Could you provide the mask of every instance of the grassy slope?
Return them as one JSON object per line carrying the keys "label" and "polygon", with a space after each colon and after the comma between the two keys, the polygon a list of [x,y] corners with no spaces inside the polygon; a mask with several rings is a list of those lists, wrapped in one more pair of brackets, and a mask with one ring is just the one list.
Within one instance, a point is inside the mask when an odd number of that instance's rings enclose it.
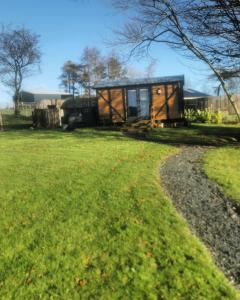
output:
{"label": "grassy slope", "polygon": [[219,183],[220,187],[221,185],[228,196],[240,203],[240,148],[224,147],[225,148],[216,149],[209,151],[204,160],[204,168],[208,176],[212,179]]}
{"label": "grassy slope", "polygon": [[0,168],[1,172],[0,191],[0,248],[0,298],[27,299],[49,298],[54,299],[79,299],[79,294],[84,299],[223,299],[236,299],[236,294],[212,262],[210,256],[200,243],[189,231],[185,223],[177,214],[171,203],[164,196],[159,184],[158,167],[161,161],[176,150],[172,147],[148,142],[136,141],[123,137],[120,133],[89,130],[80,130],[76,133],[66,133],[46,131],[17,131],[0,133]]}

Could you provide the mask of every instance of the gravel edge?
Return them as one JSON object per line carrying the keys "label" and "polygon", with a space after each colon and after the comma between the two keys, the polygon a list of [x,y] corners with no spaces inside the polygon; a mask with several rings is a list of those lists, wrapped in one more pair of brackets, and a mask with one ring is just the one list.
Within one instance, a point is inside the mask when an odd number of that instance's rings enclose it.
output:
{"label": "gravel edge", "polygon": [[214,182],[207,177],[202,168],[202,158],[209,147],[183,147],[181,152],[168,158],[160,169],[160,173],[161,181],[166,192],[171,199],[176,208],[187,221],[192,232],[197,235],[211,252],[215,262],[222,270],[228,279],[238,288],[240,288],[240,207],[235,203],[226,197],[220,187]]}

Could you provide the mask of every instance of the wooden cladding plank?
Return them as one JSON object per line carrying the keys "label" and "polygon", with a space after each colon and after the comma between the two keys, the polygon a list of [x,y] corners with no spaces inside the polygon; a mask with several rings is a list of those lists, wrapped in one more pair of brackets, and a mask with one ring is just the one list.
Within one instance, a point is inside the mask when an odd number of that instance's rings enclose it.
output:
{"label": "wooden cladding plank", "polygon": [[111,104],[113,109],[112,112],[112,122],[115,123],[123,122],[125,118],[125,114],[124,105],[125,105],[124,100],[123,90],[121,89],[113,89],[109,92],[111,92],[111,100],[112,100]]}
{"label": "wooden cladding plank", "polygon": [[[160,120],[175,119],[181,118],[181,114],[179,110],[179,99],[178,84],[170,84],[166,85],[162,85],[154,86],[152,88],[152,99],[153,111],[156,120]],[[157,90],[161,90],[161,94],[159,95]]]}
{"label": "wooden cladding plank", "polygon": [[172,95],[171,96],[168,101],[169,109],[169,118],[172,119],[177,119],[181,118],[181,115],[179,101],[180,101],[179,96],[179,91],[178,84],[173,84],[168,86],[168,95]]}
{"label": "wooden cladding plank", "polygon": [[109,101],[110,101],[109,97],[109,93],[107,89],[103,90],[99,90],[98,93],[98,108],[100,121],[101,120],[109,119],[110,117],[110,108]]}
{"label": "wooden cladding plank", "polygon": [[[166,120],[167,118],[167,108],[165,104],[166,100],[165,87],[164,85],[159,85],[157,86],[153,86],[152,89],[152,100],[153,114],[155,115],[155,119],[158,120]],[[161,90],[161,94],[159,96],[158,91],[159,90]]]}
{"label": "wooden cladding plank", "polygon": [[168,85],[167,90],[168,88],[168,96],[170,97],[168,101],[169,109],[169,118],[172,119],[176,119],[181,118],[181,115],[179,109],[179,100],[178,85],[176,84],[171,84],[173,85]]}

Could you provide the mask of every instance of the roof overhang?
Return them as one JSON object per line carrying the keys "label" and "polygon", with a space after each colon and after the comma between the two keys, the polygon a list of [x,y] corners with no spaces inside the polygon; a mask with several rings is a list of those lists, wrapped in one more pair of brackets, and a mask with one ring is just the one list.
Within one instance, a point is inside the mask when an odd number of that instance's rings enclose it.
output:
{"label": "roof overhang", "polygon": [[147,78],[131,79],[127,78],[116,80],[105,80],[98,83],[93,86],[94,89],[113,88],[121,87],[136,86],[150,85],[159,84],[164,84],[168,83],[181,82],[184,84],[184,75],[178,75],[176,76],[157,77],[151,78]]}

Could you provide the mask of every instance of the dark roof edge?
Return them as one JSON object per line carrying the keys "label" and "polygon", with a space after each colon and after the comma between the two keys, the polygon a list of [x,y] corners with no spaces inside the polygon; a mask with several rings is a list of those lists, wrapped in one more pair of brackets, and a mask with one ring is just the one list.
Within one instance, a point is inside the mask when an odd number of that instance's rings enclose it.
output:
{"label": "dark roof edge", "polygon": [[140,85],[149,85],[165,83],[171,82],[169,83],[176,82],[183,82],[184,84],[184,75],[178,75],[176,76],[172,76],[158,77],[148,78],[128,79],[127,78],[123,79],[107,81],[102,81],[98,83],[93,86],[94,89],[106,88],[121,87],[133,86]]}

